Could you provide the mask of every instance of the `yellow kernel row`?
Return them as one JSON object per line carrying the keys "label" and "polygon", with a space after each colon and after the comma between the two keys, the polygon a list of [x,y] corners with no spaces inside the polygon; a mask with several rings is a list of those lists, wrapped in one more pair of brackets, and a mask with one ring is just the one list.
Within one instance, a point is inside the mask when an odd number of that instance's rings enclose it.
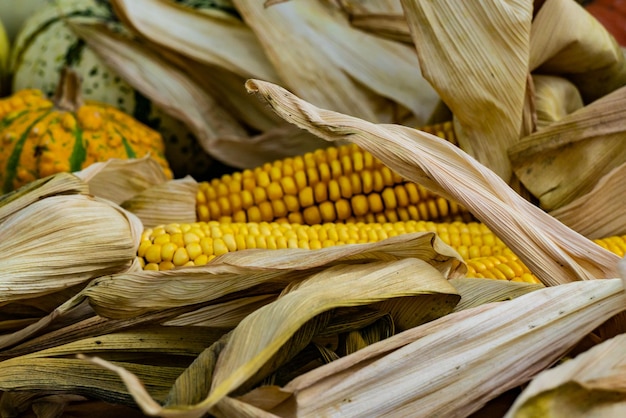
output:
{"label": "yellow kernel row", "polygon": [[389,223],[361,223],[301,225],[275,222],[245,223],[222,223],[214,221],[189,224],[173,224],[147,229],[143,233],[137,253],[145,269],[160,269],[191,265],[205,264],[216,256],[229,252],[252,248],[276,249],[283,248],[296,248],[317,249],[336,245],[375,242],[404,233],[433,231],[437,233],[442,240],[453,247],[465,258],[505,254],[511,251],[483,224],[474,222],[466,223],[459,222],[439,223],[420,221],[413,221]]}

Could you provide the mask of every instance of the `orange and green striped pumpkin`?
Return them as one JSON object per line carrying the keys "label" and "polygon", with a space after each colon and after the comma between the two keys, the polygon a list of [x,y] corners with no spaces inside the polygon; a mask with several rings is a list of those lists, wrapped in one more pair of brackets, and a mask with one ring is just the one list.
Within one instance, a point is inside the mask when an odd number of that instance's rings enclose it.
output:
{"label": "orange and green striped pumpkin", "polygon": [[93,163],[105,161],[111,158],[125,159],[142,157],[148,154],[160,164],[169,178],[173,176],[164,154],[164,143],[160,134],[137,121],[129,115],[109,105],[90,101],[83,102],[80,96],[80,84],[77,74],[71,71],[64,71],[54,98],[50,101],[41,90],[31,89],[22,90],[0,101],[0,185],[4,194],[36,179],[60,172],[72,172],[81,170]]}

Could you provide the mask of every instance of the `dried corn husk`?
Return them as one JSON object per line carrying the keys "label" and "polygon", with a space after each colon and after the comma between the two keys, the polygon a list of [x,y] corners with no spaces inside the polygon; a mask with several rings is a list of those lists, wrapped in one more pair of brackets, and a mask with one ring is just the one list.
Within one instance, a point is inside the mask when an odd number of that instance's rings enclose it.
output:
{"label": "dried corn husk", "polygon": [[[193,333],[183,327],[148,327],[140,330],[106,334],[76,341],[0,362],[0,390],[23,391],[80,393],[115,403],[130,404],[131,398],[115,374],[74,357],[78,354],[96,354],[109,359],[141,376],[149,392],[157,398],[163,401],[176,378],[184,369],[183,364],[190,362],[202,349],[220,337],[210,330],[199,332],[197,328]],[[187,360],[176,362],[176,358]]]}
{"label": "dried corn husk", "polygon": [[[278,417],[306,416],[361,416],[365,414],[399,416],[418,410],[425,415],[466,416],[478,409],[489,399],[526,381],[559,358],[581,338],[607,319],[626,308],[626,298],[620,278],[572,283],[541,289],[507,302],[499,302],[461,311],[404,332],[300,376],[282,388],[272,387],[261,388],[264,407]],[[221,385],[214,385],[221,380],[214,378],[210,397],[194,405],[162,407],[145,390],[139,378],[131,372],[102,359],[94,358],[90,360],[118,373],[145,414],[166,417],[201,417],[229,393],[225,388],[241,379],[242,374],[230,374]],[[224,357],[234,334],[223,340],[221,347],[215,347],[214,355],[218,355],[215,373],[220,373],[220,364],[238,359]],[[283,402],[289,393],[293,396],[290,402]],[[243,412],[260,407],[253,404]],[[244,399],[260,399],[251,394]],[[212,408],[211,413],[219,412],[219,408]]]}
{"label": "dried corn husk", "polygon": [[[423,73],[452,112],[455,119],[455,129],[460,147],[508,182],[511,176],[511,168],[505,151],[519,139],[527,80],[532,12],[532,2],[526,1],[498,2],[485,1],[461,2],[450,0],[431,2],[412,0],[401,0],[403,5]],[[323,107],[322,102],[313,102]]]}
{"label": "dried corn husk", "polygon": [[[425,293],[454,295],[454,289],[438,270],[423,261],[413,258],[407,258],[402,260],[372,262],[364,264],[336,265],[299,282],[277,300],[257,310],[242,320],[228,337],[215,365],[210,392],[203,392],[206,384],[196,385],[200,370],[211,370],[214,360],[210,355],[206,361],[203,355],[179,378],[170,395],[168,402],[172,406],[167,409],[189,408],[186,404],[192,400],[205,398],[203,409],[216,402],[229,392],[258,382],[305,347],[318,332],[324,328],[330,319],[330,314],[334,308],[374,304],[379,301]],[[421,302],[428,305],[430,310],[437,310],[441,316],[450,311],[458,297],[447,300],[426,298]],[[248,341],[258,341],[253,346]]]}
{"label": "dried corn husk", "polygon": [[356,28],[366,31],[375,35],[409,44],[413,43],[407,22],[404,16],[400,0],[382,1],[361,1],[342,0],[338,1],[340,8],[349,16],[350,24]]}
{"label": "dried corn husk", "polygon": [[359,119],[315,107],[278,86],[257,80],[249,80],[246,85],[248,89],[267,101],[277,113],[287,120],[329,141],[348,140],[367,150],[396,172],[405,178],[421,184],[439,194],[453,199],[466,207],[504,241],[546,286],[594,278],[615,277],[618,257],[602,249],[594,243],[559,222],[524,199],[514,191],[498,176],[453,145],[430,134],[403,126],[375,124]]}
{"label": "dried corn husk", "polygon": [[613,37],[597,19],[572,0],[546,0],[539,10],[533,22],[530,43],[530,51],[529,70],[542,74],[565,75],[578,87],[585,102],[589,103],[625,85],[626,81],[626,62],[623,51]]}
{"label": "dried corn husk", "polygon": [[218,327],[228,329],[232,329],[244,318],[255,310],[276,299],[276,294],[263,295],[238,298],[236,300],[208,306],[179,316],[163,323],[163,325],[170,326],[175,326],[188,325]]}
{"label": "dried corn husk", "polygon": [[528,190],[539,199],[541,206],[546,210],[554,210],[591,191],[599,179],[626,161],[626,148],[624,140],[626,109],[626,87],[622,87],[541,130],[523,139],[508,150],[513,168],[518,177]]}
{"label": "dried corn husk", "polygon": [[119,204],[129,199],[148,188],[161,184],[167,181],[164,171],[156,161],[148,156],[134,159],[110,159],[104,162],[96,162],[83,170],[73,173],[79,178],[83,180],[88,186],[89,193]]}
{"label": "dried corn husk", "polygon": [[[418,410],[425,416],[466,416],[478,409],[488,399],[527,380],[535,373],[550,364],[596,325],[625,307],[626,297],[617,280],[574,283],[538,290],[508,302],[485,305],[453,314],[403,333],[295,379],[280,390],[293,393],[298,415],[357,416],[361,414],[400,416]],[[291,416],[288,402],[284,407],[270,410],[280,416]],[[385,388],[381,397],[381,387]]]}
{"label": "dried corn husk", "polygon": [[438,101],[437,94],[421,75],[418,61],[413,49],[409,46],[370,35],[353,28],[340,9],[327,2],[293,0],[265,8],[263,1],[255,2],[234,0],[234,4],[246,22],[254,32],[279,75],[282,83],[298,94],[325,107],[374,121],[385,122],[398,122],[396,114],[398,104],[411,111],[414,125],[424,125]]}
{"label": "dried corn husk", "polygon": [[518,397],[506,415],[507,418],[519,418],[543,416],[568,418],[587,417],[618,418],[626,415],[626,340],[626,334],[622,334],[593,347],[575,358],[564,362],[557,367],[544,371],[535,377]]}
{"label": "dried corn husk", "polygon": [[488,303],[509,300],[543,288],[543,284],[534,284],[508,281],[476,278],[458,278],[449,280],[461,296],[461,301],[454,307],[454,312],[475,307]]}
{"label": "dried corn husk", "polygon": [[148,188],[122,203],[121,207],[131,212],[141,219],[143,224],[146,228],[178,222],[183,223],[192,223],[197,220],[196,211],[196,198],[198,190],[198,184],[190,175],[184,178],[171,180],[161,184]]}
{"label": "dried corn husk", "polygon": [[125,271],[135,267],[136,250],[142,229],[140,221],[133,215],[113,205],[107,201],[85,195],[58,195],[39,200],[20,210],[4,220],[0,227],[0,251],[2,255],[0,262],[0,303],[40,296],[84,282],[95,277]]}
{"label": "dried corn husk", "polygon": [[18,212],[33,203],[48,197],[57,195],[84,194],[89,192],[88,185],[82,181],[78,176],[67,173],[58,173],[58,174],[35,180],[20,188],[9,193],[5,194],[0,197],[0,222],[2,222],[12,215]]}
{"label": "dried corn husk", "polygon": [[197,9],[182,6],[175,3],[157,0],[111,0],[116,15],[128,26],[155,44],[172,50],[182,54],[197,62],[215,65],[245,78],[256,77],[275,82],[280,80],[273,67],[265,55],[255,35],[250,28],[239,19],[215,7],[207,2],[208,6]]}
{"label": "dried corn husk", "polygon": [[[311,322],[324,313],[342,306],[358,306],[422,293],[454,295],[454,289],[437,270],[421,260],[406,259],[398,261],[368,263],[364,265],[348,265],[332,267],[304,281],[296,288],[274,302],[259,309],[242,320],[232,333],[228,342],[219,357],[213,377],[210,393],[204,402],[210,405],[243,385],[256,383],[306,345],[315,333],[311,333],[294,344],[293,337],[303,325],[312,326]],[[450,312],[459,297],[438,299],[429,298],[421,301],[440,316]],[[399,320],[410,327],[406,317]],[[253,347],[248,341],[258,341]],[[189,391],[194,388],[184,388]]]}
{"label": "dried corn husk", "polygon": [[537,120],[537,129],[540,129],[560,120],[567,115],[583,107],[583,102],[579,92],[575,85],[564,78],[555,76],[539,75],[533,75],[535,109]]}
{"label": "dried corn husk", "polygon": [[576,231],[590,239],[596,239],[616,235],[626,235],[626,206],[619,197],[626,196],[626,184],[624,180],[626,176],[626,163],[622,163],[619,167],[615,168],[601,178],[590,192],[549,213]]}

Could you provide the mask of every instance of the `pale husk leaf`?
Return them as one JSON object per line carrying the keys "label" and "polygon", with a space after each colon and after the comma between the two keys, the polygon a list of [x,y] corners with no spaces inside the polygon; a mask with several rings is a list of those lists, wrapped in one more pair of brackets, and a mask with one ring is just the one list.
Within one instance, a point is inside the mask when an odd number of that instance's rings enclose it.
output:
{"label": "pale husk leaf", "polygon": [[169,61],[184,69],[187,74],[201,87],[215,97],[219,97],[220,102],[225,109],[243,124],[260,132],[266,131],[286,124],[282,119],[278,117],[259,101],[251,100],[244,87],[246,78],[237,75],[222,68],[193,61],[175,52],[163,51],[163,55]]}
{"label": "pale husk leaf", "polygon": [[352,26],[359,29],[380,37],[412,45],[413,41],[406,20],[403,15],[381,14],[357,14],[350,17],[350,22]]}
{"label": "pale husk leaf", "polygon": [[418,60],[412,47],[365,33],[352,27],[343,12],[328,2],[312,1],[290,1],[265,8],[262,1],[256,2],[234,0],[235,5],[245,21],[255,33],[283,83],[298,94],[327,108],[375,121],[386,122],[394,121],[396,117],[393,103],[401,105],[412,112],[418,125],[424,125],[437,103],[438,96],[421,74]]}
{"label": "pale husk leaf", "polygon": [[174,223],[191,223],[196,222],[197,218],[196,211],[196,203],[198,188],[198,184],[190,175],[183,178],[171,180],[148,188],[122,203],[121,206],[134,214],[141,220],[145,228]]}
{"label": "pale husk leaf", "polygon": [[597,239],[617,235],[626,235],[626,206],[618,196],[626,196],[626,162],[604,175],[589,192],[549,213],[554,217],[578,232],[590,239]]}
{"label": "pale husk leaf", "polygon": [[560,120],[567,115],[583,107],[583,103],[581,95],[575,85],[566,79],[558,76],[538,75],[532,75],[534,87],[535,108],[537,119],[537,129],[540,129]]}
{"label": "pale husk leaf", "polygon": [[173,2],[158,0],[112,0],[111,3],[118,17],[144,37],[156,44],[182,54],[194,61],[214,65],[246,78],[254,77],[276,82],[280,80],[273,67],[265,55],[254,33],[244,22],[228,14],[212,8],[207,3],[207,9],[211,9],[212,13],[202,13],[202,5],[199,10],[181,6]]}
{"label": "pale husk leaf", "polygon": [[480,408],[490,399],[529,380],[532,376],[549,366],[595,327],[626,307],[626,297],[619,279],[610,279],[572,283],[541,289],[507,302],[501,302],[461,311],[404,332],[302,375],[280,390],[293,393],[292,401],[270,411],[282,417],[305,416],[361,416],[366,413],[373,416],[403,416],[412,414],[418,409],[423,416],[465,417]]}
{"label": "pale husk leaf", "polygon": [[481,1],[465,2],[450,0],[431,2],[412,0],[401,0],[425,78],[429,81],[452,112],[455,119],[455,129],[460,147],[508,182],[512,173],[506,150],[519,140],[528,69],[529,48],[532,14],[532,2],[520,0],[504,2]]}
{"label": "pale husk leaf", "polygon": [[[114,33],[102,25],[87,25],[68,22],[73,31],[84,40],[103,62],[133,87],[149,98],[165,112],[182,121],[188,126],[204,146],[213,138],[226,137],[248,137],[247,132],[231,114],[221,106],[218,99],[212,97],[205,91],[182,69],[172,64],[145,44]],[[205,148],[206,152],[219,160],[219,149]]]}
{"label": "pale husk leaf", "polygon": [[86,182],[91,194],[119,204],[131,198],[137,194],[150,187],[164,183],[167,178],[161,166],[153,159],[148,156],[135,159],[110,159],[104,162],[97,162],[82,170],[74,173],[79,178]]}
{"label": "pale husk leaf", "polygon": [[[249,138],[238,137],[218,137],[206,142],[204,146],[216,150],[215,154],[219,155],[219,159],[233,167],[244,169],[252,169],[261,166],[265,163],[314,151],[328,146],[328,144],[306,132],[292,127],[293,126],[278,126]],[[242,152],[243,148],[247,152]]]}
{"label": "pale husk leaf", "polygon": [[131,318],[144,313],[214,301],[231,294],[263,286],[258,295],[274,291],[278,293],[290,282],[306,277],[317,269],[340,263],[374,260],[396,260],[409,257],[427,261],[448,278],[458,277],[466,273],[466,268],[459,254],[444,243],[433,233],[401,234],[375,243],[347,245],[316,250],[296,249],[252,249],[223,254],[207,265],[164,271],[136,271],[98,278],[82,291],[83,296],[89,299],[92,306],[99,315],[110,318]]}
{"label": "pale husk leaf", "polygon": [[534,284],[502,280],[498,280],[477,278],[458,278],[449,280],[461,296],[459,303],[455,306],[454,311],[458,311],[471,308],[485,304],[513,299],[528,293],[544,288],[543,284]]}
{"label": "pale husk leaf", "polygon": [[402,126],[386,124],[375,124],[356,118],[319,108],[297,97],[278,86],[257,80],[249,80],[246,85],[249,91],[258,94],[283,118],[329,141],[348,140],[367,150],[404,178],[419,183],[441,195],[453,199],[468,208],[478,219],[486,224],[529,268],[546,286],[594,278],[615,277],[618,257],[572,230],[526,200],[513,190],[496,174],[447,141],[421,131]]}
{"label": "pale husk leaf", "polygon": [[211,411],[212,415],[218,418],[222,417],[225,418],[280,418],[280,417],[250,404],[231,397],[224,397]]}
{"label": "pale husk leaf", "polygon": [[362,1],[340,0],[338,5],[349,17],[350,24],[358,29],[366,31],[375,35],[402,42],[412,44],[412,40],[408,25],[406,21],[400,0],[380,1]]}
{"label": "pale husk leaf", "polygon": [[540,202],[541,207],[548,211],[556,209],[591,191],[601,178],[615,168],[626,162],[626,147],[623,138],[626,127],[624,120],[626,116],[626,87],[623,87],[566,116],[559,121],[524,138],[509,149],[509,155],[514,171],[524,185]]}
{"label": "pale husk leaf", "polygon": [[44,198],[57,195],[84,194],[89,193],[88,185],[77,176],[70,173],[61,172],[57,174],[33,181],[16,190],[9,193],[5,194],[0,197],[0,222],[5,221],[8,217],[21,210],[33,203]]}
{"label": "pale husk leaf", "polygon": [[138,218],[107,201],[85,195],[68,195],[64,196],[54,196],[35,202],[6,219],[0,226],[0,251],[2,255],[0,262],[0,303],[47,294],[103,275],[127,271],[135,266],[136,250],[139,243],[142,227]]}
{"label": "pale husk leaf", "polygon": [[188,325],[199,326],[205,326],[227,328],[234,328],[245,317],[257,309],[275,300],[277,296],[276,294],[267,294],[255,296],[239,298],[235,300],[208,306],[186,313],[163,323],[163,325],[170,326],[184,326]]}
{"label": "pale husk leaf", "polygon": [[575,2],[570,0],[546,0],[539,10],[533,22],[530,40],[530,58],[527,66],[533,72],[568,76],[577,86],[586,103],[597,99],[626,84],[626,62],[623,51],[613,37],[599,21]]}
{"label": "pale husk leaf", "polygon": [[576,418],[581,417],[618,418],[626,415],[626,340],[626,334],[621,334],[594,347],[572,359],[537,375],[517,398],[505,418],[521,418],[542,416]]}

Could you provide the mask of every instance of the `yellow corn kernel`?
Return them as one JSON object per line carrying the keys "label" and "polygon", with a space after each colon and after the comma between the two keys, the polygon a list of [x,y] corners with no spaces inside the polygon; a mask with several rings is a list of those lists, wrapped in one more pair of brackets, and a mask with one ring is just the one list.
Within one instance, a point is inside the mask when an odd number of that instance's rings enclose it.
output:
{"label": "yellow corn kernel", "polygon": [[187,263],[190,259],[186,249],[185,247],[179,247],[181,248],[177,248],[172,259],[172,263],[176,266],[182,266]]}
{"label": "yellow corn kernel", "polygon": [[146,249],[144,257],[147,262],[149,263],[153,263],[157,264],[161,262],[162,261],[161,256],[161,245],[156,244],[152,244]]}
{"label": "yellow corn kernel", "polygon": [[178,248],[179,247],[175,244],[171,242],[167,242],[162,245],[161,246],[160,258],[164,261],[172,261],[175,252]]}

